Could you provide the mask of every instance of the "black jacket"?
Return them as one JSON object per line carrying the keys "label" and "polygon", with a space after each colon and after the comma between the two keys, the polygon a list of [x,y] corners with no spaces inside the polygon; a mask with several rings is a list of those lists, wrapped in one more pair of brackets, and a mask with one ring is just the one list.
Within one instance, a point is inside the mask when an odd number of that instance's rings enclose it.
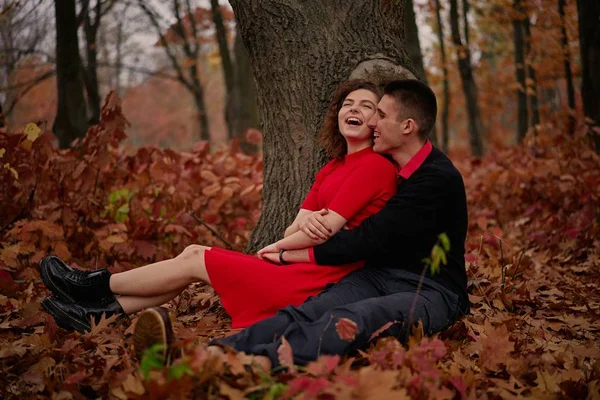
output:
{"label": "black jacket", "polygon": [[432,276],[429,272],[427,276],[458,295],[463,312],[468,312],[469,302],[466,287],[467,281],[464,256],[464,245],[468,222],[465,187],[462,176],[446,155],[438,149],[434,147],[421,166],[407,179],[399,183],[397,194],[391,198],[382,210],[366,219],[357,228],[347,231],[340,231],[326,242],[314,248],[314,255],[317,263],[323,265],[339,265],[366,259],[365,269],[382,267],[403,269],[420,275],[425,265],[423,259],[430,257],[431,250],[437,241],[440,233],[447,233],[451,246],[447,256],[447,265],[441,265],[440,272]]}

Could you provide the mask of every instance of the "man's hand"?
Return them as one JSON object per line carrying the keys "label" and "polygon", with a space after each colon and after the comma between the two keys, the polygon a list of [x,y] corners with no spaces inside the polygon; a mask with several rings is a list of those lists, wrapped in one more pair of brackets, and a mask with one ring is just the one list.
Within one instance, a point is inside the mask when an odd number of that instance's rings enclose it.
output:
{"label": "man's hand", "polygon": [[316,240],[327,240],[331,237],[332,231],[330,226],[324,217],[330,211],[327,209],[322,209],[308,215],[299,225],[301,231],[308,235],[311,239]]}
{"label": "man's hand", "polygon": [[265,256],[265,255],[274,253],[277,257],[277,263],[278,261],[278,254],[281,249],[280,248],[278,242],[276,242],[265,247],[257,252],[257,257],[260,259],[267,259],[267,261],[271,261],[271,259],[266,257]]}

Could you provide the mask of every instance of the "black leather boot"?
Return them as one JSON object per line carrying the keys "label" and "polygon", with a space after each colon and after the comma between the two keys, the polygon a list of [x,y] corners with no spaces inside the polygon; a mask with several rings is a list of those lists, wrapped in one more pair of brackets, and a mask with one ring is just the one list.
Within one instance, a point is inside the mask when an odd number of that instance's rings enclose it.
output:
{"label": "black leather boot", "polygon": [[103,314],[108,318],[116,314],[125,316],[124,312],[120,305],[115,299],[111,302],[107,301],[82,305],[67,302],[55,297],[48,297],[41,301],[42,308],[51,315],[53,316],[58,326],[64,329],[71,331],[75,330],[81,333],[87,331],[91,331],[91,321],[92,317],[96,324],[99,322]]}
{"label": "black leather boot", "polygon": [[88,271],[71,268],[57,257],[47,257],[39,262],[41,277],[45,285],[58,297],[66,302],[77,303],[89,303],[93,302],[114,300],[114,295],[110,289],[109,282],[111,273],[107,269],[103,269]]}

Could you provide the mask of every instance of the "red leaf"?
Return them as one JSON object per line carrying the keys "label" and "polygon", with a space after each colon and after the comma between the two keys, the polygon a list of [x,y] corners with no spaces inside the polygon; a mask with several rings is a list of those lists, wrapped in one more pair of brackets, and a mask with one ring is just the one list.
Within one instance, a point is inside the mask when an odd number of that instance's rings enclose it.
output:
{"label": "red leaf", "polygon": [[339,364],[340,356],[336,355],[322,355],[315,361],[311,362],[307,365],[306,369],[308,373],[315,376],[319,376],[328,375],[332,373]]}
{"label": "red leaf", "polygon": [[345,318],[340,318],[336,324],[336,330],[339,336],[342,340],[350,342],[354,340],[358,331],[358,325],[353,321],[349,319]]}

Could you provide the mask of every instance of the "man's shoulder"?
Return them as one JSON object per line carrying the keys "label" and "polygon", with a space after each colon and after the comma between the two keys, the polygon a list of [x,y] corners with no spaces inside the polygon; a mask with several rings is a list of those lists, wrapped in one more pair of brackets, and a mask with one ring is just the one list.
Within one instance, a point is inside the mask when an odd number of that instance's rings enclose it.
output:
{"label": "man's shoulder", "polygon": [[440,150],[434,147],[431,153],[427,158],[418,171],[426,174],[449,178],[460,178],[462,181],[462,176],[459,171],[447,155]]}

